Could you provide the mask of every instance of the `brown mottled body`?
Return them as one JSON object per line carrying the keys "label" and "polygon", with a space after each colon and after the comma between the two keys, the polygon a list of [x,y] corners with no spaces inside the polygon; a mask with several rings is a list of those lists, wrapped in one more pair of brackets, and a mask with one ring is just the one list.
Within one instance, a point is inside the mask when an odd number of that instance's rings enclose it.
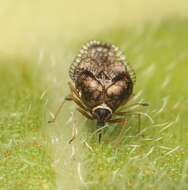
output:
{"label": "brown mottled body", "polygon": [[121,52],[116,46],[109,44],[96,41],[91,41],[84,46],[80,51],[79,55],[75,59],[72,65],[71,65],[69,73],[71,78],[75,84],[75,88],[78,92],[79,98],[83,104],[87,107],[87,110],[92,117],[97,120],[97,123],[102,126],[111,119],[113,112],[120,106],[128,100],[132,93],[135,80],[135,76],[134,72],[126,62],[124,57]]}
{"label": "brown mottled body", "polygon": [[[118,112],[118,108],[125,104],[129,99],[132,94],[135,81],[135,74],[133,70],[126,61],[122,53],[116,46],[109,44],[96,41],[91,41],[83,46],[79,53],[74,60],[70,67],[69,74],[74,84],[69,83],[71,94],[64,100],[74,101],[78,106],[77,110],[81,113],[86,117],[92,120],[97,120],[97,127],[100,128],[105,125],[106,122],[113,123],[125,123],[126,121],[124,117],[125,112]],[[55,116],[56,117],[63,104],[62,103]]]}

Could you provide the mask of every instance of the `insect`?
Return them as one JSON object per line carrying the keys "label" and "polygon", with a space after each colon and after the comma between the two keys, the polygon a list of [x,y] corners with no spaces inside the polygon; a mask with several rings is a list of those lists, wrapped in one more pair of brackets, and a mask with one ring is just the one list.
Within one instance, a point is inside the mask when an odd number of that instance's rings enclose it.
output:
{"label": "insect", "polygon": [[[72,101],[76,103],[78,107],[77,108],[78,111],[87,118],[92,120],[96,120],[96,125],[98,129],[102,128],[106,123],[118,123],[123,124],[127,121],[125,117],[129,112],[118,111],[120,107],[125,106],[128,101],[131,97],[133,93],[133,90],[136,78],[134,70],[130,66],[127,62],[122,52],[114,45],[108,43],[104,43],[97,41],[90,41],[83,46],[71,65],[69,71],[69,75],[73,83],[69,82],[70,93],[64,100],[58,109],[53,120],[49,122],[54,122],[56,118],[65,101]],[[99,133],[99,142],[101,138],[102,133]],[[137,103],[144,106],[148,104],[141,103]]]}

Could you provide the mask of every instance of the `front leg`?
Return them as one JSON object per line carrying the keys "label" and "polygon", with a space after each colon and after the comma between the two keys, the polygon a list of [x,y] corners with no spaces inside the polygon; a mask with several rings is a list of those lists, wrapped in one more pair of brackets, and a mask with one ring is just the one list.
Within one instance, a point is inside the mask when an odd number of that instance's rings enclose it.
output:
{"label": "front leg", "polygon": [[124,116],[125,117],[127,115],[136,115],[138,118],[138,129],[140,133],[141,125],[141,113],[139,112],[122,112],[118,111],[120,112],[114,112],[114,115],[117,116]]}
{"label": "front leg", "polygon": [[[82,115],[91,120],[93,120],[94,119],[90,113],[86,110],[83,109],[79,107],[77,107],[76,110],[80,112]],[[77,134],[76,123],[75,125],[76,121],[74,120],[72,131],[72,136],[70,140],[69,139],[69,144],[71,144],[76,138]]]}
{"label": "front leg", "polygon": [[114,141],[112,142],[113,146],[115,146],[121,142],[126,132],[127,128],[126,129],[125,125],[126,127],[128,122],[126,118],[122,117],[123,118],[118,118],[109,120],[108,122],[111,123],[120,124],[121,125],[121,129],[118,135]]}
{"label": "front leg", "polygon": [[124,109],[124,110],[126,109],[130,110],[128,109],[134,109],[140,106],[145,107],[149,106],[149,104],[147,103],[141,102],[137,102],[132,104],[126,105],[126,104],[121,106],[118,110],[120,111]]}
{"label": "front leg", "polygon": [[126,120],[125,118],[117,118],[115,119],[111,119],[107,122],[109,123],[122,124],[123,124],[127,121]]}
{"label": "front leg", "polygon": [[[72,135],[68,142],[70,144],[76,139],[78,132],[76,126],[76,125],[77,124],[73,123],[72,131]],[[75,122],[74,120],[73,122]]]}
{"label": "front leg", "polygon": [[77,109],[82,115],[91,120],[94,120],[93,115],[92,117],[91,113],[86,110],[82,109],[79,107]]}
{"label": "front leg", "polygon": [[63,107],[63,105],[64,105],[66,101],[70,101],[70,96],[72,95],[69,95],[65,97],[60,105],[54,115],[53,119],[48,121],[48,123],[54,123],[56,121],[57,117],[58,116],[60,112]]}
{"label": "front leg", "polygon": [[79,92],[78,91],[71,82],[68,82],[69,87],[71,92],[77,96],[78,98],[79,96]]}
{"label": "front leg", "polygon": [[53,119],[48,121],[48,123],[54,123],[56,121],[57,117],[58,116],[66,101],[73,101],[80,107],[85,110],[86,108],[79,99],[78,99],[72,95],[69,95],[65,97],[60,105],[54,115],[54,118]]}

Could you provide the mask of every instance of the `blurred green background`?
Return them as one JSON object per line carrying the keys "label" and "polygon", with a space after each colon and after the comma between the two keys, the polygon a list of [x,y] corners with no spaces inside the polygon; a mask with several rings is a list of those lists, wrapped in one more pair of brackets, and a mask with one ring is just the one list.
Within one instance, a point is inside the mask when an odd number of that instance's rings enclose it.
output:
{"label": "blurred green background", "polygon": [[[172,0],[161,1],[157,0],[113,0],[94,1],[84,0],[74,1],[56,0],[52,1],[36,0],[29,1],[23,0],[0,0],[0,22],[1,26],[0,45],[0,131],[0,190],[50,190],[79,189],[122,190],[126,189],[143,190],[149,189],[156,190],[188,190],[188,151],[187,108],[188,80],[187,76],[188,62],[188,0],[182,0],[178,1]],[[137,96],[137,101],[143,100],[149,102],[150,106],[142,111],[150,115],[155,120],[153,124],[143,118],[141,132],[138,132],[137,120],[133,118],[128,118],[129,123],[125,134],[119,143],[114,148],[113,143],[117,136],[121,126],[110,125],[104,136],[104,140],[100,145],[95,137],[88,140],[95,128],[95,123],[87,120],[81,115],[75,113],[75,104],[67,104],[55,124],[51,125],[46,123],[69,90],[67,84],[69,80],[68,71],[70,65],[82,44],[92,39],[110,42],[120,47],[135,70],[137,78],[135,89]],[[78,128],[78,137],[71,146],[67,143],[71,136],[73,125]],[[87,144],[82,142],[87,139]]]}
{"label": "blurred green background", "polygon": [[1,43],[0,48],[1,53],[10,54],[30,54],[31,50],[48,44],[52,45],[60,39],[69,44],[75,42],[73,40],[84,39],[85,35],[89,35],[93,38],[95,38],[96,33],[109,30],[110,28],[123,27],[138,25],[142,26],[144,22],[148,21],[155,22],[159,22],[165,18],[174,17],[186,17],[188,14],[188,2],[185,0],[167,0],[163,1],[157,0],[102,0],[104,1],[97,0],[93,1],[83,0],[76,1],[70,0],[56,0],[52,1],[44,0],[33,1],[15,0],[1,0],[0,5],[0,13],[1,35],[0,39]]}

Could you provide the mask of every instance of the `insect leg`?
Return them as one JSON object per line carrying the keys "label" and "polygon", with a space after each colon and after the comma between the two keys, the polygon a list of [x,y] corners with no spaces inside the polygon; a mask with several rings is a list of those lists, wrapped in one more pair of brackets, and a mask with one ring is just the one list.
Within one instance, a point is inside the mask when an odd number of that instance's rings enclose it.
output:
{"label": "insect leg", "polygon": [[127,120],[123,118],[118,118],[116,119],[111,119],[107,122],[110,123],[121,124],[125,124],[123,123]]}
{"label": "insect leg", "polygon": [[128,122],[127,119],[123,118],[118,118],[116,119],[112,119],[108,121],[110,123],[121,124],[122,126],[120,131],[118,135],[114,141],[111,143],[114,145],[116,145],[120,143],[121,142],[124,135],[127,129],[125,126],[126,126]]}
{"label": "insect leg", "polygon": [[87,108],[82,102],[80,99],[80,96],[77,90],[73,85],[71,82],[68,82],[69,87],[72,94],[72,100],[78,105],[85,110],[87,110]]}
{"label": "insect leg", "polygon": [[58,116],[60,112],[63,107],[64,103],[67,101],[73,101],[79,106],[84,109],[85,109],[85,107],[81,102],[80,100],[71,95],[69,95],[65,98],[64,98],[62,102],[58,108],[54,115],[54,118],[53,119],[48,121],[48,123],[52,123],[56,121],[57,117]]}
{"label": "insect leg", "polygon": [[77,109],[82,115],[91,120],[93,120],[94,119],[90,113],[86,110],[84,110],[79,107]]}
{"label": "insect leg", "polygon": [[121,142],[127,130],[129,130],[124,126],[126,126],[128,122],[127,119],[124,119],[124,123],[122,127],[121,128],[120,132],[117,137],[115,141],[113,143],[114,147],[115,146]]}
{"label": "insect leg", "polygon": [[[68,142],[70,145],[76,138],[78,132],[77,132],[77,129],[76,129],[75,123],[73,124],[73,127],[72,127],[72,136]],[[74,121],[75,122],[75,121]]]}
{"label": "insect leg", "polygon": [[140,134],[141,128],[141,114],[139,112],[137,116],[138,116],[138,131]]}
{"label": "insect leg", "polygon": [[145,106],[143,107],[148,106],[150,105],[148,103],[136,102],[138,103],[131,104],[126,106],[125,108],[128,108],[136,106]]}
{"label": "insect leg", "polygon": [[79,94],[77,90],[73,85],[71,82],[68,82],[69,87],[71,91],[71,93],[72,91],[74,95],[75,94],[78,98],[79,96]]}
{"label": "insect leg", "polygon": [[134,95],[131,95],[128,99],[121,104],[121,108],[122,108],[130,101],[132,101],[130,100],[134,98]]}
{"label": "insect leg", "polygon": [[120,112],[114,112],[114,115],[118,116],[129,115],[137,115],[138,116],[139,114],[141,118],[142,115],[149,119],[152,124],[154,123],[154,121],[151,116],[147,113],[143,112],[132,112],[134,111],[130,112],[132,111],[122,112],[118,111]]}
{"label": "insect leg", "polygon": [[[135,112],[115,112],[114,115],[119,116],[131,115],[135,115],[138,116],[138,129],[140,133],[141,125],[141,116],[142,114],[138,112],[133,113]],[[119,119],[118,117],[117,121]],[[120,118],[120,120],[121,120],[121,119]]]}
{"label": "insect leg", "polygon": [[148,103],[144,103],[138,102],[136,103],[135,103],[128,105],[123,105],[122,108],[121,106],[119,110],[132,108],[133,107],[144,106],[145,107],[150,105]]}
{"label": "insect leg", "polygon": [[87,107],[83,104],[79,98],[72,96],[69,98],[73,101],[80,107],[84,110],[89,111]]}
{"label": "insect leg", "polygon": [[53,119],[48,121],[48,123],[52,123],[56,121],[58,115],[63,107],[63,106],[66,101],[70,101],[70,95],[66,96],[68,97],[65,97],[60,105],[54,115],[54,118]]}

